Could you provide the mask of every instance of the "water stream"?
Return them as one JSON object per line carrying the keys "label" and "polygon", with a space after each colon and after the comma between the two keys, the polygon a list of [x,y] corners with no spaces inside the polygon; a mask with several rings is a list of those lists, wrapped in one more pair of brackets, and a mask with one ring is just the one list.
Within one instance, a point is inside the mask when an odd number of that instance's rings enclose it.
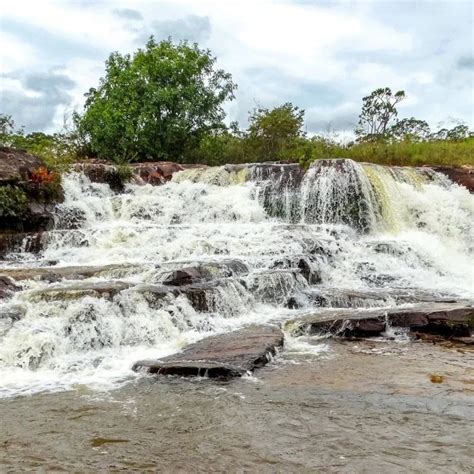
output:
{"label": "water stream", "polygon": [[[0,304],[0,397],[57,391],[85,386],[97,391],[120,387],[141,376],[129,370],[136,359],[166,356],[207,335],[231,330],[249,323],[282,320],[299,313],[316,310],[322,305],[340,307],[406,305],[422,296],[473,298],[472,224],[473,198],[468,191],[429,169],[389,168],[340,160],[318,162],[305,173],[295,165],[260,164],[185,170],[174,175],[172,181],[162,186],[128,184],[124,193],[115,195],[106,184],[91,183],[83,174],[73,173],[64,178],[65,202],[58,207],[55,229],[44,236],[44,249],[40,254],[12,253],[0,265],[5,269],[94,267],[86,276],[70,271],[64,279],[33,278],[23,281],[23,289]],[[164,293],[157,290],[173,269],[201,264],[212,277],[192,293]]]}

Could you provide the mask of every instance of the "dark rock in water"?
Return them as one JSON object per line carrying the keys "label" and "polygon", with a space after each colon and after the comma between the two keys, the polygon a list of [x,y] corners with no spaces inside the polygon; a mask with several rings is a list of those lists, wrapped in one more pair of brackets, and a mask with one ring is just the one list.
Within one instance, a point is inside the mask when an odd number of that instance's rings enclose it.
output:
{"label": "dark rock in water", "polygon": [[312,255],[308,255],[306,256],[284,257],[275,261],[271,267],[273,269],[298,269],[303,277],[305,278],[310,285],[318,284],[321,283],[321,275],[318,268],[318,259]]}
{"label": "dark rock in water", "polygon": [[471,333],[470,325],[474,314],[474,307],[461,303],[433,303],[415,305],[411,308],[402,308],[345,310],[341,309],[325,310],[313,315],[305,316],[288,322],[285,327],[295,335],[322,333],[344,336],[366,337],[377,336],[384,332],[388,326],[406,328],[414,332],[437,334],[447,338],[454,337],[469,337]]}
{"label": "dark rock in water", "polygon": [[278,348],[283,346],[283,333],[278,328],[271,326],[250,326],[243,329],[220,335],[209,337],[187,347],[180,353],[166,357],[160,360],[148,360],[136,362],[133,366],[133,370],[138,371],[142,370],[152,374],[187,376],[207,376],[211,378],[230,377],[240,376],[266,365]]}
{"label": "dark rock in water", "polygon": [[20,288],[12,279],[7,276],[3,275],[0,275],[0,299],[10,296],[13,292],[20,290]]}
{"label": "dark rock in water", "polygon": [[181,286],[190,284],[206,277],[205,272],[198,267],[188,267],[173,271],[163,282],[164,285],[171,286]]}
{"label": "dark rock in water", "polygon": [[9,232],[5,233],[0,233],[0,257],[5,257],[7,254],[17,252],[26,252],[37,253],[42,250],[44,241],[44,233],[42,232],[23,233],[19,232]]}
{"label": "dark rock in water", "polygon": [[166,296],[171,294],[175,296],[184,295],[187,299],[195,311],[202,312],[209,312],[215,310],[215,292],[218,282],[208,282],[203,283],[178,286],[162,285],[138,285],[132,289],[142,294],[151,307],[157,309],[161,308]]}
{"label": "dark rock in water", "polygon": [[80,228],[85,221],[86,217],[85,213],[82,209],[78,208],[65,207],[60,207],[56,212],[56,216],[55,229],[76,229]]}
{"label": "dark rock in water", "polygon": [[197,264],[184,267],[176,268],[165,274],[166,275],[162,282],[164,285],[175,286],[189,285],[190,284],[202,281],[207,281],[219,278],[226,278],[244,274],[248,272],[248,268],[242,261],[235,259],[227,259],[217,262],[204,262]]}

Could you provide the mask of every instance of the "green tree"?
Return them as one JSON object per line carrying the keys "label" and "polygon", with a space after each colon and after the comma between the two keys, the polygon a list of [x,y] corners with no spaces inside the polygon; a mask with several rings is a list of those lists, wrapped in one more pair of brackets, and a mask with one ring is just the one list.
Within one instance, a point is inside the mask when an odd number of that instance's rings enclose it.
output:
{"label": "green tree", "polygon": [[422,141],[428,139],[431,133],[430,128],[427,122],[422,120],[415,119],[414,116],[410,118],[405,118],[396,122],[389,130],[388,133],[393,139],[397,140],[401,140]]}
{"label": "green tree", "polygon": [[249,149],[249,153],[254,153],[259,161],[298,159],[295,155],[300,144],[305,135],[303,130],[304,116],[304,111],[289,102],[272,109],[260,108],[254,110],[249,117],[249,124],[247,142]]}
{"label": "green tree", "polygon": [[393,124],[398,114],[396,105],[406,97],[405,92],[401,90],[393,94],[389,87],[377,89],[367,96],[363,98],[362,110],[359,116],[358,126],[355,131],[359,141],[370,141],[384,139],[388,137],[390,128]]}
{"label": "green tree", "polygon": [[223,127],[224,112],[222,105],[224,101],[233,99],[235,87],[230,74],[215,68],[215,59],[208,50],[200,50],[196,44],[191,45],[186,42],[173,43],[171,39],[157,43],[151,36],[144,49],[140,49],[131,56],[113,52],[106,62],[106,74],[100,81],[99,88],[91,88],[87,94],[83,116],[74,115],[79,132],[89,140],[92,151],[101,157],[114,160],[167,159],[180,160],[186,151],[198,145],[204,136]]}

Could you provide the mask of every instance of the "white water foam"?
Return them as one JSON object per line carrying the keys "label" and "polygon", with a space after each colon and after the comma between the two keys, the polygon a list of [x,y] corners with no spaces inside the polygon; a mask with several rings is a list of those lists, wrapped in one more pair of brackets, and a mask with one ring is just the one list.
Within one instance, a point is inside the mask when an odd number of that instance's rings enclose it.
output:
{"label": "white water foam", "polygon": [[[253,323],[282,320],[303,310],[287,309],[290,296],[312,306],[308,293],[312,286],[303,276],[299,261],[306,256],[319,275],[321,288],[367,291],[399,290],[473,298],[472,227],[473,197],[464,189],[432,173],[400,170],[389,171],[381,167],[346,162],[338,167],[314,167],[298,184],[295,176],[278,178],[278,193],[289,193],[284,205],[272,210],[267,198],[273,184],[247,169],[234,171],[218,168],[197,172],[181,172],[165,186],[129,185],[123,194],[115,195],[107,185],[91,183],[84,175],[73,173],[64,179],[66,198],[58,212],[58,229],[49,234],[46,249],[23,265],[39,267],[52,262],[55,266],[116,264],[124,267],[88,277],[54,282],[32,280],[25,282],[24,289],[0,304],[0,397],[85,386],[107,390],[135,377],[129,368],[137,359],[163,357],[207,335],[225,332]],[[218,265],[229,260],[238,260],[249,270],[243,274],[223,277],[203,292],[206,308],[196,308],[184,293],[151,298],[135,285],[159,285],[168,268],[213,262]],[[118,284],[129,287],[107,297],[94,292],[94,285]],[[63,215],[77,216],[76,229],[59,229]],[[347,193],[363,201],[349,214]],[[304,352],[314,348],[295,340],[289,347]]]}

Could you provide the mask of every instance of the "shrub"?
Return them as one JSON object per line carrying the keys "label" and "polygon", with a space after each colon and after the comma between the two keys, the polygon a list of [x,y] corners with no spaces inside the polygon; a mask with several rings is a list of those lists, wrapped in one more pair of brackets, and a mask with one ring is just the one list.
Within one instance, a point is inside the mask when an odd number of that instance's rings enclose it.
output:
{"label": "shrub", "polygon": [[21,219],[27,211],[28,205],[27,197],[24,191],[16,186],[7,185],[0,188],[0,218],[14,218]]}
{"label": "shrub", "polygon": [[61,185],[61,181],[59,173],[51,171],[44,167],[41,167],[30,173],[28,182],[24,184],[25,190],[30,198],[38,201],[47,203],[61,201],[63,198],[63,190]]}

